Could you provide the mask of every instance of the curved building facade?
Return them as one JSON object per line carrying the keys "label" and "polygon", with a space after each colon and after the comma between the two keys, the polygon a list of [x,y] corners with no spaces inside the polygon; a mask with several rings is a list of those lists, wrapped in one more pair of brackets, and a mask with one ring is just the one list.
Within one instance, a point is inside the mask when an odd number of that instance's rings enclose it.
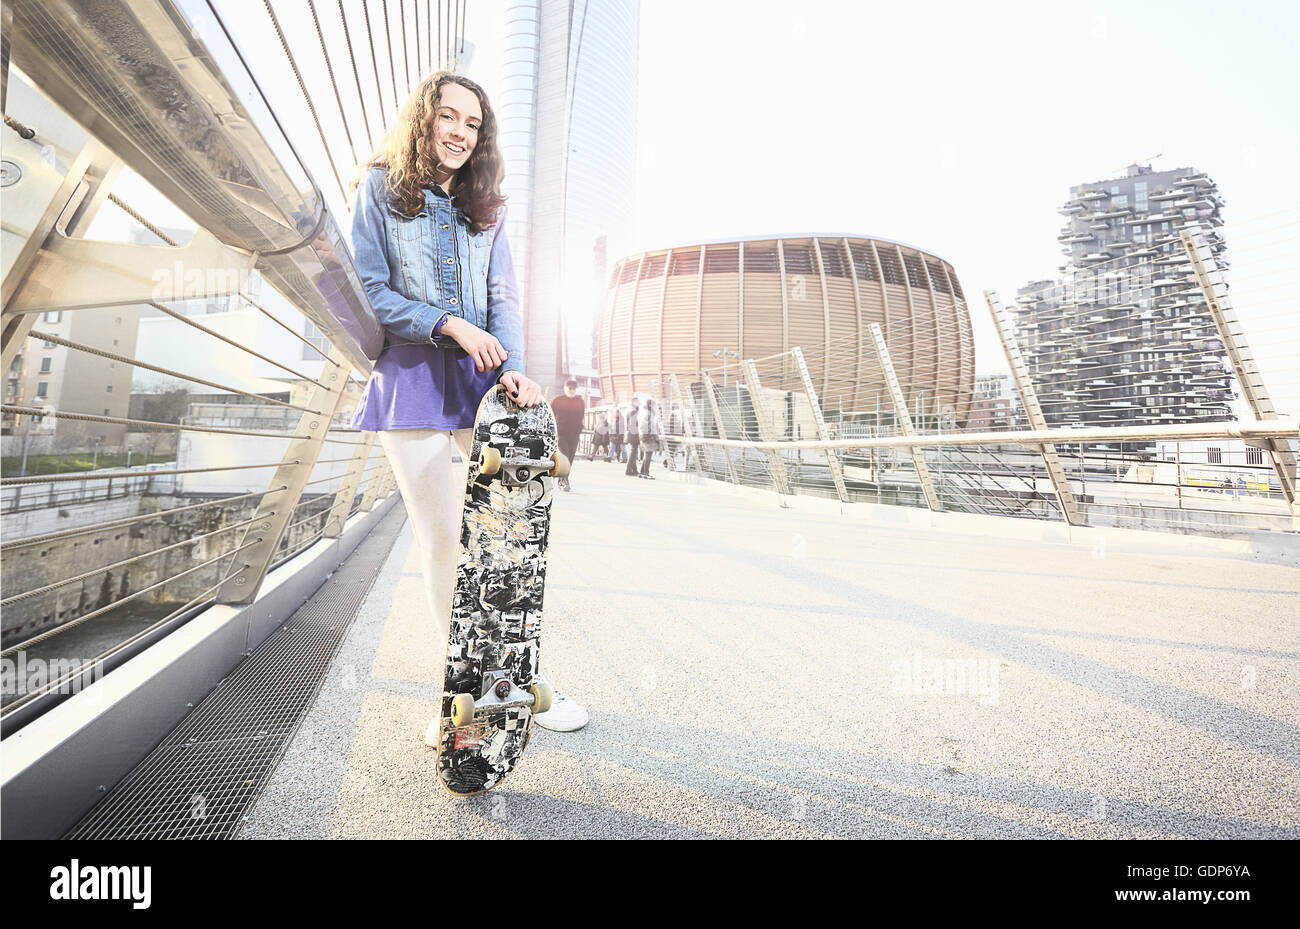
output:
{"label": "curved building facade", "polygon": [[740,359],[760,359],[801,346],[824,410],[859,416],[889,408],[889,395],[873,346],[870,323],[879,323],[913,416],[946,416],[959,427],[969,418],[974,390],[974,346],[964,293],[951,265],[933,254],[886,239],[838,235],[731,240],[649,251],[624,258],[614,268],[608,284],[598,339],[598,362],[604,396],[610,399],[654,389],[661,374],[677,373],[684,383],[697,379],[700,369],[720,367],[715,351],[739,352]]}

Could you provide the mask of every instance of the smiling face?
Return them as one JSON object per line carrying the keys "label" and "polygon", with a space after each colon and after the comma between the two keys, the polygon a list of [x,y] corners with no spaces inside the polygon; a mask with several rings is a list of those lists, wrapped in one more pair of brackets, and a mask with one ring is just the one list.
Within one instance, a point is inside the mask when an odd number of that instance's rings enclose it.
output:
{"label": "smiling face", "polygon": [[477,144],[483,118],[480,104],[477,95],[467,88],[455,83],[449,82],[443,85],[440,91],[440,99],[433,117],[432,136],[437,159],[445,170],[454,174],[469,161]]}

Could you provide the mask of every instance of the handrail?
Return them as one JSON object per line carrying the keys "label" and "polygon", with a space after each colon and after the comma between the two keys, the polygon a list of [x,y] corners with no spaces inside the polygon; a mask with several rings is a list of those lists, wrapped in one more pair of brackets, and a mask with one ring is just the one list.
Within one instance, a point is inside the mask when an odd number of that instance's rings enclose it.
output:
{"label": "handrail", "polygon": [[826,440],[759,441],[679,436],[679,440],[686,443],[767,450],[801,449],[805,450],[875,448],[909,448],[946,446],[1013,445],[1034,446],[1085,443],[1121,443],[1147,440],[1244,439],[1300,439],[1300,421],[1292,419],[1237,423],[1209,423],[1081,429],[1062,429],[980,432],[931,433],[922,435]]}

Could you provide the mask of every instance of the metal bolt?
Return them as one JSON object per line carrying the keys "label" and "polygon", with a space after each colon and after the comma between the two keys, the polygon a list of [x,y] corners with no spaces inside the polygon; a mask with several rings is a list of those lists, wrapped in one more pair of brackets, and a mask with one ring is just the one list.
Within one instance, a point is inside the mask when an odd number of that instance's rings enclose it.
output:
{"label": "metal bolt", "polygon": [[238,587],[239,586],[245,585],[247,579],[243,576],[239,576],[241,577],[236,578],[235,583]]}
{"label": "metal bolt", "polygon": [[7,188],[12,186],[18,182],[22,176],[22,171],[20,166],[16,162],[6,159],[0,162],[0,187]]}
{"label": "metal bolt", "polygon": [[318,427],[319,423],[318,421],[313,421],[309,424],[309,428],[314,429]]}
{"label": "metal bolt", "polygon": [[96,788],[98,792],[105,792],[106,790],[106,786],[104,785],[100,785]]}

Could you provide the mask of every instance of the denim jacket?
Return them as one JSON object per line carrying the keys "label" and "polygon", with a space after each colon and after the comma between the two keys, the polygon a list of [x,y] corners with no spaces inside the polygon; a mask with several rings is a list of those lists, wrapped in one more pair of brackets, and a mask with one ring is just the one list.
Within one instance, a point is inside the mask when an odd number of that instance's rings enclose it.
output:
{"label": "denim jacket", "polygon": [[470,233],[470,219],[440,190],[425,190],[425,208],[413,218],[404,217],[388,201],[384,191],[385,170],[370,167],[358,185],[353,214],[352,239],[355,266],[378,319],[386,331],[385,345],[413,343],[456,346],[450,337],[433,338],[432,331],[445,312],[462,318],[495,336],[509,355],[500,371],[524,371],[522,318],[511,254],[504,229],[505,207],[501,208],[495,224],[476,235]]}

